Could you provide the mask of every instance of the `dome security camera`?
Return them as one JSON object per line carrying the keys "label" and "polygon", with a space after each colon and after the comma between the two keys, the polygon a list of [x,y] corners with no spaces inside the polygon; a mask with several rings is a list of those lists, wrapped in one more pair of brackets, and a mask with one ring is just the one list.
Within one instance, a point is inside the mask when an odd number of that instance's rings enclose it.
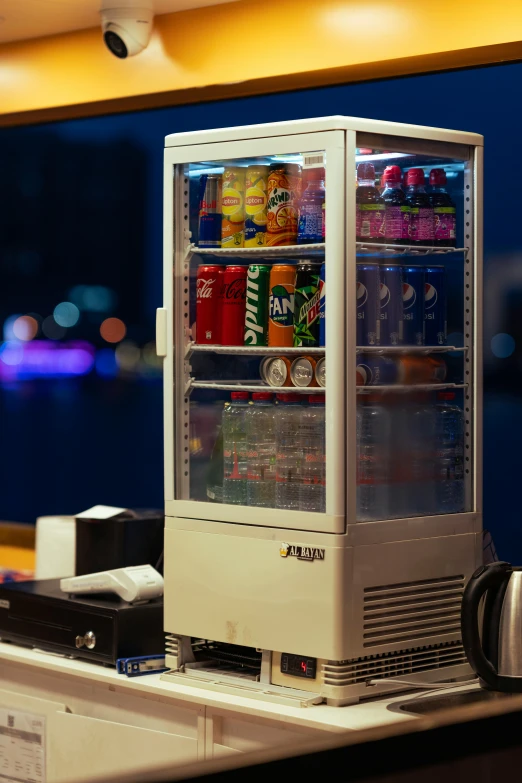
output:
{"label": "dome security camera", "polygon": [[136,55],[143,51],[148,45],[152,30],[153,10],[146,0],[139,0],[139,5],[130,0],[119,0],[123,4],[113,8],[114,0],[109,0],[102,5],[101,14],[101,23],[104,42],[111,53],[121,59]]}

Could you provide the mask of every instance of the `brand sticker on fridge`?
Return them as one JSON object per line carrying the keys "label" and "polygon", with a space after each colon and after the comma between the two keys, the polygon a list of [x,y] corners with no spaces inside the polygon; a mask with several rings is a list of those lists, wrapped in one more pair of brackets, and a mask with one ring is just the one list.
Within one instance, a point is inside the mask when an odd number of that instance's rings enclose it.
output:
{"label": "brand sticker on fridge", "polygon": [[299,560],[310,562],[317,560],[325,560],[325,549],[298,545],[294,545],[286,543],[281,543],[279,552],[281,557],[295,557]]}

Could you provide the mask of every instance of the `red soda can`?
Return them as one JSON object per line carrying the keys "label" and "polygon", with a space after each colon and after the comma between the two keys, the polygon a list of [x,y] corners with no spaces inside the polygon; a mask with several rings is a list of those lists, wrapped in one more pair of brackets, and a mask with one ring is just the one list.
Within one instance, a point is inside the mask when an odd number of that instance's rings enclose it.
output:
{"label": "red soda can", "polygon": [[196,298],[196,344],[221,344],[222,306],[224,267],[219,265],[199,265],[197,275]]}
{"label": "red soda can", "polygon": [[223,276],[223,301],[222,306],[221,345],[243,345],[246,307],[246,300],[247,266],[226,266]]}

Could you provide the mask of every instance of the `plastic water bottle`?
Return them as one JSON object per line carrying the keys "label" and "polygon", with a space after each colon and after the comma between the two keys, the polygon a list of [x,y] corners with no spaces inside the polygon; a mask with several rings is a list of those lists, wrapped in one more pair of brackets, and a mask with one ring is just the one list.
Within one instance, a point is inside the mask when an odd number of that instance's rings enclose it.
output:
{"label": "plastic water bottle", "polygon": [[308,395],[309,408],[302,409],[300,433],[300,438],[302,446],[302,456],[301,481],[299,489],[299,510],[304,511],[325,512],[325,396],[320,394]]}
{"label": "plastic water bottle", "polygon": [[390,511],[390,468],[391,424],[389,410],[380,402],[380,395],[368,395],[360,404],[360,414],[357,419],[357,521],[366,521],[388,519]]}
{"label": "plastic water bottle", "polygon": [[247,501],[249,506],[253,506],[275,508],[275,466],[276,458],[275,435],[275,407],[273,403],[273,394],[266,392],[257,392],[252,395],[253,405],[249,406],[245,415],[247,447]]}
{"label": "plastic water bottle", "polygon": [[275,412],[276,468],[276,508],[299,510],[302,455],[303,453],[300,436],[301,420],[303,409],[301,404],[302,398],[298,393],[283,393],[277,395],[278,404]]}
{"label": "plastic water bottle", "polygon": [[223,445],[223,466],[224,470],[223,491],[223,502],[227,504],[247,504],[247,471],[245,414],[247,413],[249,396],[248,392],[237,391],[231,393],[231,403],[224,409],[222,419]]}
{"label": "plastic water bottle", "polygon": [[409,441],[411,452],[410,465],[411,485],[409,495],[410,502],[409,507],[409,516],[425,516],[437,513],[436,506],[433,460],[435,436],[436,417],[434,407],[426,395],[420,395],[417,399],[412,402],[409,433]]}
{"label": "plastic water bottle", "polygon": [[436,441],[435,466],[436,492],[436,505],[438,513],[456,513],[464,511],[464,469],[463,465],[464,449],[464,418],[462,410],[454,403],[455,392],[439,392],[437,396],[435,433]]}

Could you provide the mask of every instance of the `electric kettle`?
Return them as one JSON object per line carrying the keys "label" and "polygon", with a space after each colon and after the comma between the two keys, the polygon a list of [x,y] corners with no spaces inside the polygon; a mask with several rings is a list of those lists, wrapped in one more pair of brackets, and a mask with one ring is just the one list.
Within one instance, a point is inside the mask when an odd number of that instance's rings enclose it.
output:
{"label": "electric kettle", "polygon": [[[522,568],[515,567],[505,562],[497,562],[477,568],[469,581],[463,594],[461,622],[463,646],[470,665],[479,677],[481,686],[490,690],[509,692],[522,692]],[[482,638],[479,630],[480,620],[480,602],[485,593],[486,597],[483,609]]]}

